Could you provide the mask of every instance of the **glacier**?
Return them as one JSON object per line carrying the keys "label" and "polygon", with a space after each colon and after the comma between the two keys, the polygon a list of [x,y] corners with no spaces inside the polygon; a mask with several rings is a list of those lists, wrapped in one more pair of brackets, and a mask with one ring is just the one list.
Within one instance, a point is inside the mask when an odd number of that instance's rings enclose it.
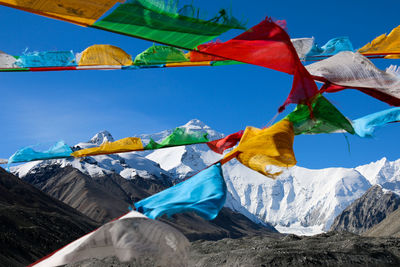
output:
{"label": "glacier", "polygon": [[[257,223],[271,223],[279,232],[303,235],[313,235],[327,231],[333,222],[334,218],[355,200],[363,195],[372,185],[379,184],[384,189],[400,194],[400,159],[392,162],[384,158],[375,162],[353,168],[342,168],[310,169],[297,166],[288,169],[276,180],[270,179],[233,160],[223,166],[223,171],[229,192],[225,206],[246,216]],[[203,169],[210,164],[220,160],[222,156],[213,152],[204,144],[167,148],[152,151],[134,152],[88,157],[84,159],[62,159],[31,162],[13,167],[11,171],[21,178],[29,173],[33,173],[39,169],[50,164],[56,164],[62,167],[69,165],[91,176],[103,175],[114,172],[119,174],[126,179],[130,179],[138,175],[144,178],[149,177],[163,178],[168,177],[176,182],[193,174]],[[195,119],[181,126],[187,130],[207,132],[210,140],[221,139],[224,135],[214,130],[199,120]],[[106,140],[113,141],[112,135],[106,131],[98,132],[91,140],[75,145],[84,148],[99,145]],[[172,133],[173,129],[154,134],[144,134],[140,136],[145,143],[152,138],[158,142]]]}

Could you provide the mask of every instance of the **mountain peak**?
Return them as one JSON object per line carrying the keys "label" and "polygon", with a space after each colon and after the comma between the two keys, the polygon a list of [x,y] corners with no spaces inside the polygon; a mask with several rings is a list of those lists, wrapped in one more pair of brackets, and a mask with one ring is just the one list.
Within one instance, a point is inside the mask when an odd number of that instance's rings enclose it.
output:
{"label": "mountain peak", "polygon": [[193,119],[189,121],[184,125],[181,127],[193,130],[204,129],[210,129],[210,127],[206,125],[206,124],[201,121],[197,119]]}
{"label": "mountain peak", "polygon": [[98,133],[94,136],[93,136],[89,142],[90,143],[97,144],[95,145],[100,145],[106,141],[109,142],[114,142],[114,138],[112,136],[108,131],[104,130]]}

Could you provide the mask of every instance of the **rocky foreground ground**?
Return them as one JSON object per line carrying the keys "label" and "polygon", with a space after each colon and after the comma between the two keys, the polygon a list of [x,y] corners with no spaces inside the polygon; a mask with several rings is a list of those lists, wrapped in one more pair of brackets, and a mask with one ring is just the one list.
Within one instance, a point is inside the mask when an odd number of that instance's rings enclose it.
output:
{"label": "rocky foreground ground", "polygon": [[[228,238],[217,241],[198,241],[192,242],[190,253],[189,266],[322,266],[400,266],[400,238],[378,238],[364,237],[349,233],[329,232],[329,233],[308,237],[301,237],[293,235],[282,236],[278,235],[251,237],[245,237],[237,239],[230,239]],[[107,266],[122,267],[144,266],[145,265],[132,262],[128,263],[119,263],[116,258],[107,258],[103,260],[87,260],[76,264],[66,265],[69,267],[76,267],[80,266],[91,267],[103,267]],[[154,266],[151,259],[147,259],[148,266]]]}

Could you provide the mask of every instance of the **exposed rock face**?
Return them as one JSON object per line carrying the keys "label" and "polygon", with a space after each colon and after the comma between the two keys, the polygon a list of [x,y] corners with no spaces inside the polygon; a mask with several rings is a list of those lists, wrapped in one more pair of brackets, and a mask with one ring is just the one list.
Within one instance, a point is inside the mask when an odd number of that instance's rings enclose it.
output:
{"label": "exposed rock face", "polygon": [[116,174],[105,175],[96,177],[91,177],[70,166],[61,168],[56,165],[49,165],[36,172],[27,175],[22,179],[32,184],[51,196],[60,200],[98,222],[103,223],[107,222],[128,212],[128,208],[132,203],[155,193],[172,184],[166,180],[165,181],[145,179],[138,176],[134,179],[127,180]]}
{"label": "exposed rock face", "polygon": [[[192,242],[189,263],[189,267],[236,266],[246,267],[261,266],[398,266],[400,263],[400,239],[396,238],[369,238],[345,232],[331,232],[310,237],[290,235],[284,237],[270,236],[263,236],[245,237],[237,239],[224,239],[216,241],[198,241]],[[149,264],[139,265],[134,262],[125,263],[121,263],[115,258],[87,260],[76,264],[66,265],[71,267],[84,266],[88,267],[109,266],[119,267],[138,266],[153,266],[149,260]]]}
{"label": "exposed rock face", "polygon": [[387,216],[399,207],[400,203],[400,197],[395,193],[388,191],[384,192],[381,186],[375,185],[368,190],[363,196],[356,200],[339,215],[335,219],[330,230],[339,231],[347,231],[352,233],[361,234],[384,220]]}
{"label": "exposed rock face", "polygon": [[8,173],[0,167],[0,266],[24,266],[31,263],[53,251],[63,246],[89,232],[95,229],[98,225],[97,223],[65,204],[45,194],[31,185]]}
{"label": "exposed rock face", "polygon": [[[39,169],[33,173],[29,173],[22,179],[31,183],[40,189],[52,196],[75,208],[86,215],[100,223],[105,223],[128,212],[128,207],[137,201],[169,187],[173,184],[167,180],[160,180],[160,178],[149,179],[148,177],[144,179],[138,176],[132,179],[124,179],[120,175],[115,174],[91,177],[70,166],[63,168],[56,165],[48,165]],[[228,237],[232,238],[236,238],[248,235],[253,235],[277,233],[275,228],[267,224],[262,225],[254,223],[242,214],[234,212],[227,208],[223,208],[217,218],[212,221],[205,220],[194,214],[183,214],[175,215],[168,219],[164,217],[163,221],[171,225],[184,233],[190,241],[201,239],[212,240],[216,240]]]}
{"label": "exposed rock face", "polygon": [[395,237],[400,238],[400,209],[397,209],[397,210],[388,215],[385,219],[364,233],[363,235],[373,237]]}
{"label": "exposed rock face", "polygon": [[276,239],[269,237],[253,237],[237,239],[225,239],[214,242],[207,241],[203,242],[195,241],[192,245],[192,249],[189,266],[302,266],[352,266],[356,265],[361,266],[392,266],[400,264],[400,239],[386,239],[361,237],[350,233],[330,232],[329,233],[308,237],[302,237],[291,235],[282,238]]}

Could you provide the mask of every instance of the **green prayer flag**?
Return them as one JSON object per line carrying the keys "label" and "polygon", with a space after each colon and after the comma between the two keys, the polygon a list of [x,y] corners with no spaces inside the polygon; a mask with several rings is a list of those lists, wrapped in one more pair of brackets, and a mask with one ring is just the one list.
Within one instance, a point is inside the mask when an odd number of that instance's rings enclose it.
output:
{"label": "green prayer flag", "polygon": [[150,142],[145,146],[145,150],[150,150],[168,147],[193,144],[204,143],[209,142],[207,135],[209,134],[200,132],[187,131],[183,128],[176,128],[171,135],[168,136],[163,140],[159,143],[156,142],[152,139],[150,139]]}
{"label": "green prayer flag", "polygon": [[231,60],[226,60],[222,61],[215,61],[211,63],[211,66],[219,66],[232,65],[245,64],[247,64],[242,62]]}
{"label": "green prayer flag", "polygon": [[220,10],[218,15],[210,20],[203,20],[198,17],[199,10],[188,4],[178,11],[178,0],[132,0],[128,2],[120,5],[109,15],[93,24],[92,27],[140,38],[185,49],[193,49],[200,44],[207,42],[227,31],[231,29],[245,29],[241,23],[233,17],[228,15],[225,9]]}
{"label": "green prayer flag", "polygon": [[137,55],[134,61],[134,65],[156,65],[170,63],[177,63],[190,61],[185,55],[182,50],[173,47],[167,46],[156,46],[152,46],[141,53]]}
{"label": "green prayer flag", "polygon": [[339,112],[327,99],[320,95],[318,95],[313,101],[311,105],[313,114],[313,118],[311,118],[310,109],[307,105],[299,104],[294,111],[287,115],[286,118],[293,123],[295,135],[303,134],[307,134],[330,133],[337,131],[344,130],[352,134],[356,133],[350,121]]}

